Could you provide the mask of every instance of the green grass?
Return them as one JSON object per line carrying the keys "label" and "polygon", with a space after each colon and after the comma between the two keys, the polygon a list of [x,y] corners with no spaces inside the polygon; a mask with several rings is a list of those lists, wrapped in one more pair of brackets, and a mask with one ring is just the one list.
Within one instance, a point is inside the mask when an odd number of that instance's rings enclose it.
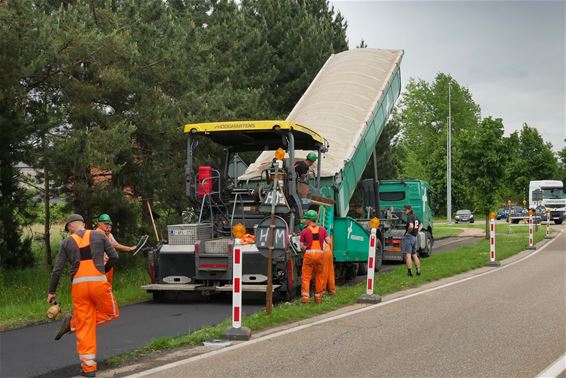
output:
{"label": "green grass", "polygon": [[457,236],[463,232],[465,228],[459,227],[457,228],[453,227],[449,227],[448,225],[435,225],[434,228],[434,237],[435,239],[439,239],[448,237]]}
{"label": "green grass", "polygon": [[[0,330],[8,329],[47,321],[46,312],[49,306],[46,302],[47,294],[51,273],[47,266],[42,264],[36,267],[17,271],[3,271],[0,277],[0,284],[3,289],[0,293]],[[140,289],[140,285],[148,283],[149,279],[145,269],[146,259],[140,255],[134,257],[122,254],[114,275],[113,287],[115,295],[120,305],[148,300],[150,296],[144,291]],[[70,296],[70,277],[68,271],[65,271],[60,279],[57,291],[57,299],[65,312],[72,308]]]}
{"label": "green grass", "polygon": [[[405,268],[402,264],[394,270],[377,276],[375,292],[380,295],[388,294],[438,280],[481,267],[489,260],[489,245],[487,240],[478,240],[478,242],[455,249],[452,253],[437,255],[424,259],[422,263],[423,275],[419,277],[407,278]],[[365,292],[365,281],[356,285],[339,287],[336,296],[325,296],[321,305],[306,305],[300,304],[299,300],[274,306],[272,315],[268,316],[262,311],[243,317],[243,325],[255,331],[307,318],[334,310],[355,303],[358,297]],[[183,336],[153,340],[145,347],[128,353],[113,357],[104,362],[108,365],[116,365],[155,351],[190,345],[199,344],[206,340],[221,338],[223,330],[230,325],[230,319],[226,319],[223,323],[210,327],[200,329]],[[528,227],[512,227],[510,234],[507,225],[496,225],[496,250],[498,261],[507,258],[525,249],[528,245]],[[544,238],[544,231],[542,227],[535,235],[535,241],[539,241]]]}

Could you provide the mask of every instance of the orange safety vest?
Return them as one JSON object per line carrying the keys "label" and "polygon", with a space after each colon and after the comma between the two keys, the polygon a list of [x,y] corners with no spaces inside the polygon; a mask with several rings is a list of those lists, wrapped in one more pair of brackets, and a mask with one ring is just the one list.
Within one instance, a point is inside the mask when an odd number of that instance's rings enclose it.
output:
{"label": "orange safety vest", "polygon": [[309,226],[308,228],[310,231],[312,235],[312,242],[310,246],[310,248],[308,248],[306,252],[322,252],[322,243],[319,239],[319,226]]}
{"label": "orange safety vest", "polygon": [[84,282],[107,281],[106,276],[97,269],[94,263],[90,246],[90,230],[86,230],[82,238],[76,234],[72,234],[71,236],[74,240],[79,248],[81,261],[80,260],[79,268],[73,277],[72,286]]}

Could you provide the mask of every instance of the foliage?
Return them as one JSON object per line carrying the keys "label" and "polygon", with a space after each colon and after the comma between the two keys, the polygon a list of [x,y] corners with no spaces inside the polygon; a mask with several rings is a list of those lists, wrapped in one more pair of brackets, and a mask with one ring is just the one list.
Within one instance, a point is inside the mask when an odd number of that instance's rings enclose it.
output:
{"label": "foliage", "polygon": [[555,178],[558,174],[558,163],[556,157],[552,151],[552,147],[550,143],[545,142],[537,129],[524,124],[520,132],[514,132],[509,138],[507,145],[507,150],[509,155],[510,161],[507,172],[506,182],[511,190],[510,198],[518,202],[528,198],[528,191],[529,181],[551,179]]}
{"label": "foliage", "polygon": [[403,151],[404,159],[402,163],[401,176],[406,177],[423,179],[428,181],[436,194],[435,202],[438,207],[435,212],[445,212],[446,206],[447,137],[449,105],[448,96],[449,83],[451,87],[452,140],[452,198],[453,207],[461,207],[470,203],[470,194],[469,185],[466,175],[459,168],[464,158],[461,147],[466,143],[464,130],[473,130],[477,128],[480,120],[480,107],[475,103],[469,90],[459,84],[449,75],[439,73],[431,84],[421,80],[410,79],[406,87],[402,98],[398,106],[398,110],[395,120],[401,125],[402,133],[401,144]]}
{"label": "foliage", "polygon": [[[15,164],[21,161],[46,172],[47,179],[39,177],[35,185],[41,188],[44,180],[48,181],[43,201],[48,201],[55,195],[65,195],[67,211],[78,212],[90,221],[101,213],[109,213],[116,222],[118,238],[149,230],[146,205],[138,199],[148,199],[165,220],[179,219],[186,207],[184,167],[186,154],[182,126],[187,122],[282,117],[289,112],[330,54],[347,49],[345,21],[323,0],[305,0],[288,2],[249,0],[239,2],[227,0],[150,1],[58,1],[41,2],[12,0],[0,3],[0,17],[2,21],[0,116],[2,139],[0,146],[1,185],[0,246],[3,265],[8,254],[25,255],[20,249],[20,226],[14,216],[27,207],[18,186]],[[221,157],[221,149],[205,144],[196,154],[197,163]]]}
{"label": "foliage", "polygon": [[462,145],[462,152],[465,157],[462,161],[462,166],[472,189],[472,200],[475,205],[473,209],[487,216],[487,215],[496,208],[499,202],[499,191],[503,185],[503,180],[507,163],[506,146],[503,139],[504,127],[501,119],[493,119],[489,117],[483,120],[478,128],[463,131],[463,136],[468,142]]}

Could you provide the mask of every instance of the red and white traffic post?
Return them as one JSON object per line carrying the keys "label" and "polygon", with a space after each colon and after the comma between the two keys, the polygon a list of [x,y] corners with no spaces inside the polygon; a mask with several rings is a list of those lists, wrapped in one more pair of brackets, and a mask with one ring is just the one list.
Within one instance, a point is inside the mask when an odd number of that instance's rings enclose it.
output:
{"label": "red and white traffic post", "polygon": [[[251,336],[251,331],[249,328],[241,326],[242,309],[242,261],[241,238],[242,234],[241,229],[243,225],[237,224],[232,231],[235,237],[232,252],[232,272],[233,276],[232,283],[232,326],[226,329],[223,334],[227,339],[236,340],[249,340]],[[245,233],[245,228],[243,228],[243,233]]]}
{"label": "red and white traffic post", "polygon": [[490,261],[484,265],[488,266],[501,266],[500,262],[496,260],[495,249],[495,218],[496,214],[492,211],[489,215],[489,219],[490,235],[489,239],[490,241]]}
{"label": "red and white traffic post", "polygon": [[367,267],[367,276],[366,293],[358,298],[358,303],[381,303],[381,297],[375,294],[374,294],[375,276],[376,252],[376,249],[378,245],[377,234],[377,229],[379,226],[379,218],[374,218],[370,220],[370,224],[371,230],[369,238],[368,254]]}
{"label": "red and white traffic post", "polygon": [[232,326],[235,328],[241,328],[241,312],[242,302],[241,283],[242,271],[241,256],[240,239],[235,239],[234,243],[233,256],[233,282],[232,305]]}
{"label": "red and white traffic post", "polygon": [[547,216],[546,231],[545,239],[551,239],[550,232],[550,216],[551,211],[550,209],[546,209]]}
{"label": "red and white traffic post", "polygon": [[534,246],[534,242],[533,225],[533,211],[531,210],[529,210],[529,245],[527,249],[530,250],[536,250],[536,246]]}

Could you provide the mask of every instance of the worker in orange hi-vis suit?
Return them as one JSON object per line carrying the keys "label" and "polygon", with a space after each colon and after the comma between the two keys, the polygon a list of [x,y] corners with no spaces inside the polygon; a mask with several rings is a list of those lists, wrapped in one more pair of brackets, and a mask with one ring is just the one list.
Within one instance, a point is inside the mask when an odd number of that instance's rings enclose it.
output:
{"label": "worker in orange hi-vis suit", "polygon": [[323,275],[325,279],[323,287],[328,294],[332,295],[336,294],[335,276],[334,267],[333,244],[332,236],[330,238],[330,242],[326,243],[325,246],[323,256]]}
{"label": "worker in orange hi-vis suit", "polygon": [[59,340],[64,334],[75,331],[77,340],[77,349],[81,363],[81,376],[94,377],[97,369],[96,358],[96,327],[116,319],[119,315],[117,303],[112,292],[112,288],[105,275],[104,254],[107,254],[109,259],[108,264],[112,265],[118,258],[118,254],[102,232],[86,230],[84,220],[79,214],[73,214],[67,220],[65,228],[70,234],[62,243],[52,273],[47,300],[50,304],[56,300],[56,291],[59,280],[68,260],[71,264],[71,275],[72,279],[71,294],[73,305],[73,314],[66,315],[54,339]]}
{"label": "worker in orange hi-vis suit", "polygon": [[326,281],[324,276],[323,255],[323,242],[330,243],[330,239],[326,230],[324,227],[316,225],[317,212],[313,210],[308,210],[304,216],[307,227],[301,231],[300,238],[301,249],[305,252],[302,267],[301,303],[310,303],[310,282],[314,271],[315,285],[315,303],[321,303],[325,288],[324,286]]}

